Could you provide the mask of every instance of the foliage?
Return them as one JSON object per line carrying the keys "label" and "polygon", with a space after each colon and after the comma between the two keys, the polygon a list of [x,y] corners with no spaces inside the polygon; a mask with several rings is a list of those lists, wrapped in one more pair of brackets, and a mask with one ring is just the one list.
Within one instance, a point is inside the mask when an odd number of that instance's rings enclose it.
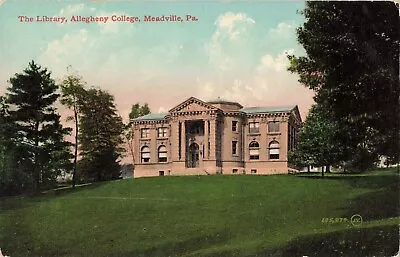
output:
{"label": "foliage", "polygon": [[[70,133],[70,129],[62,126],[60,122],[60,116],[56,111],[54,104],[57,100],[59,96],[56,92],[58,88],[47,69],[43,68],[32,61],[26,69],[22,73],[16,74],[10,80],[11,85],[8,90],[6,101],[10,106],[8,109],[8,116],[9,128],[13,128],[9,136],[12,142],[13,156],[10,156],[10,163],[13,167],[10,172],[27,172],[26,177],[32,178],[34,191],[38,192],[43,186],[48,187],[55,183],[56,176],[62,171],[70,169],[69,143],[64,140],[64,137]],[[13,164],[14,160],[18,151],[18,163]]]}
{"label": "foliage", "polygon": [[131,112],[129,113],[129,117],[130,119],[134,119],[139,117],[150,113],[151,112],[149,107],[147,103],[143,104],[145,105],[141,105],[138,103],[134,104],[133,104],[131,108]]}
{"label": "foliage", "polygon": [[124,150],[120,146],[123,142],[122,134],[124,126],[121,117],[117,115],[113,96],[102,90],[93,88],[86,90],[83,97],[84,99],[80,108],[80,126],[79,135],[81,156],[80,165],[83,175],[86,179],[100,181],[119,178],[120,173],[119,159]]}
{"label": "foliage", "polygon": [[319,166],[325,166],[338,165],[347,151],[344,143],[339,141],[340,135],[340,129],[338,126],[337,122],[330,120],[324,111],[316,105],[313,105],[309,112],[306,120],[300,130],[298,137],[298,144],[295,151],[289,153],[289,161],[301,167],[310,165],[318,167]]}
{"label": "foliage", "polygon": [[21,152],[12,143],[11,137],[12,133],[12,127],[9,121],[8,110],[9,107],[6,103],[6,99],[4,96],[0,96],[0,195],[10,195],[20,193],[26,189],[24,187],[30,182],[30,178],[28,174],[23,171],[23,167],[20,163],[24,160],[23,156],[20,156]]}
{"label": "foliage", "polygon": [[[345,142],[352,152],[343,161],[348,161],[355,155],[360,156],[362,160],[375,159],[380,155],[384,155],[399,162],[399,136],[400,110],[399,95],[400,91],[398,67],[399,53],[399,21],[398,10],[393,2],[331,2],[320,1],[306,3],[306,7],[302,12],[307,21],[297,31],[298,42],[304,46],[307,56],[289,56],[290,64],[289,70],[299,74],[299,81],[306,86],[316,92],[315,100],[319,107],[327,113],[331,120],[336,122],[341,132],[340,141]],[[355,161],[355,168],[362,170],[365,169],[361,162]]]}
{"label": "foliage", "polygon": [[86,83],[83,80],[83,78],[76,74],[68,74],[62,82],[61,87],[62,94],[61,103],[73,111],[73,116],[67,117],[67,120],[72,120],[75,125],[74,160],[73,165],[72,186],[75,187],[76,181],[77,164],[79,141],[78,137],[79,131],[79,123],[80,107],[82,106],[85,99],[83,98],[85,91],[84,87]]}
{"label": "foliage", "polygon": [[141,105],[138,103],[134,104],[133,104],[131,108],[131,112],[129,113],[129,117],[130,121],[125,125],[124,129],[124,133],[125,141],[128,147],[130,156],[131,156],[133,165],[135,163],[134,150],[134,134],[131,120],[147,114],[151,113],[151,111],[147,103],[143,104],[145,105]]}

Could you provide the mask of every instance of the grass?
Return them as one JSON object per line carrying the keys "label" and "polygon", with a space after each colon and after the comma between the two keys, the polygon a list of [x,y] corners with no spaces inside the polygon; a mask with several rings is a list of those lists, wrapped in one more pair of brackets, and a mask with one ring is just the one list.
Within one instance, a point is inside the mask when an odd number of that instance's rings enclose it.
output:
{"label": "grass", "polygon": [[[360,175],[327,175],[323,179],[316,175],[222,176],[159,177],[124,180],[88,185],[71,190],[58,190],[39,197],[12,197],[0,199],[0,247],[4,253],[12,257],[23,256],[163,256],[304,256],[393,256],[398,252],[399,232],[399,176],[393,168]],[[362,215],[363,221],[362,225],[354,226],[349,221],[335,222],[322,222],[323,218],[349,218],[355,214]]]}

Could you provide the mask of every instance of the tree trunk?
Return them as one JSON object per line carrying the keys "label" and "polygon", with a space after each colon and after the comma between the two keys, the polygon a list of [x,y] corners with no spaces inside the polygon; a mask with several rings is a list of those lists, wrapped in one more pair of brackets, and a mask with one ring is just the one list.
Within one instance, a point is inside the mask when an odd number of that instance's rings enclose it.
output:
{"label": "tree trunk", "polygon": [[34,182],[35,186],[34,191],[35,193],[39,193],[40,191],[40,171],[38,168],[38,159],[39,151],[38,153],[39,141],[38,135],[39,127],[39,121],[36,121],[35,126],[35,130],[36,134],[35,139],[35,150],[33,168],[33,177],[35,181]]}
{"label": "tree trunk", "polygon": [[307,165],[307,172],[310,173],[310,165]]}
{"label": "tree trunk", "polygon": [[326,167],[322,166],[322,177],[324,177],[324,168]]}
{"label": "tree trunk", "polygon": [[78,115],[76,105],[74,105],[74,109],[75,127],[75,148],[74,157],[73,170],[72,183],[72,187],[74,190],[76,183],[76,177],[77,163],[78,145]]}
{"label": "tree trunk", "polygon": [[331,169],[330,165],[327,165],[326,167],[326,171],[327,173],[331,173]]}

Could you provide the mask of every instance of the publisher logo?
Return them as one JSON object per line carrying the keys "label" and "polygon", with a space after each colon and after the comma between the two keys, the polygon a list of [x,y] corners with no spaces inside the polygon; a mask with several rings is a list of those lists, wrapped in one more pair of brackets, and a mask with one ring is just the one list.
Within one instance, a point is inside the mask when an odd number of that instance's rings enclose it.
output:
{"label": "publisher logo", "polygon": [[352,216],[350,220],[352,225],[354,226],[358,226],[362,224],[363,220],[361,215],[357,214],[356,214]]}

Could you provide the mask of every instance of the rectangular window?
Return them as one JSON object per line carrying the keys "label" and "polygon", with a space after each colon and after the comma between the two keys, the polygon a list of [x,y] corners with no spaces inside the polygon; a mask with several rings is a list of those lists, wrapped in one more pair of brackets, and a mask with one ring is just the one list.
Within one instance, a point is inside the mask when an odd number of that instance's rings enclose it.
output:
{"label": "rectangular window", "polygon": [[238,169],[232,169],[232,173],[235,174],[239,173],[238,172]]}
{"label": "rectangular window", "polygon": [[259,150],[250,150],[250,160],[258,160],[259,158]]}
{"label": "rectangular window", "polygon": [[232,130],[233,132],[237,132],[237,123],[239,122],[235,121],[232,121]]}
{"label": "rectangular window", "polygon": [[161,151],[163,152],[159,152],[158,157],[158,162],[167,162],[167,152]]}
{"label": "rectangular window", "polygon": [[141,138],[149,138],[150,133],[150,129],[146,128],[142,129],[141,130]]}
{"label": "rectangular window", "polygon": [[164,176],[164,171],[159,171],[159,176]]}
{"label": "rectangular window", "polygon": [[249,133],[259,133],[259,122],[249,122]]}
{"label": "rectangular window", "polygon": [[166,138],[167,136],[167,128],[163,127],[162,128],[158,128],[158,137],[161,138]]}
{"label": "rectangular window", "polygon": [[272,121],[274,122],[269,122],[268,125],[268,132],[272,133],[275,132],[279,132],[280,130],[280,123],[276,121]]}
{"label": "rectangular window", "polygon": [[257,170],[256,169],[252,169],[251,172],[251,174],[256,174],[257,172]]}
{"label": "rectangular window", "polygon": [[142,152],[142,157],[141,155],[142,163],[149,163],[150,159],[150,152]]}
{"label": "rectangular window", "polygon": [[239,142],[235,141],[232,141],[232,155],[237,155],[237,143]]}

